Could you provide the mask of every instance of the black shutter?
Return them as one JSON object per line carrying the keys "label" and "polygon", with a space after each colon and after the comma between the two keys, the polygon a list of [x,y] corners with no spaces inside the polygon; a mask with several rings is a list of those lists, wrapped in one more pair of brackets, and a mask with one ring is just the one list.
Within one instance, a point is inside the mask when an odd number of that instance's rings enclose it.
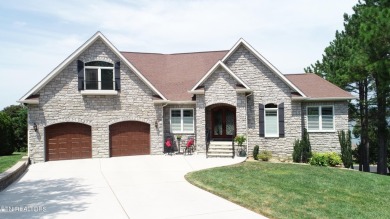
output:
{"label": "black shutter", "polygon": [[285,138],[285,133],[284,112],[284,103],[282,103],[278,105],[279,124],[279,137],[283,138],[284,136]]}
{"label": "black shutter", "polygon": [[77,63],[78,80],[78,90],[84,90],[84,62],[80,60],[78,60]]}
{"label": "black shutter", "polygon": [[264,131],[265,130],[264,127],[264,106],[263,104],[259,104],[259,133],[260,137],[264,137],[265,136]]}
{"label": "black shutter", "polygon": [[119,90],[121,89],[120,84],[121,86],[120,71],[120,62],[116,62],[115,65],[115,90]]}

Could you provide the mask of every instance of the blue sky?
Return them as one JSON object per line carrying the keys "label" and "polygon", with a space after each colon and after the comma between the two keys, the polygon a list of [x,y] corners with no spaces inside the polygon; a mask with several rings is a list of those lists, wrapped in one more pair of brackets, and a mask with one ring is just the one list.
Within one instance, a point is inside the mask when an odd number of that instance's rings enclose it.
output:
{"label": "blue sky", "polygon": [[66,58],[97,31],[101,31],[120,51],[154,52],[167,53],[205,51],[230,49],[241,36],[255,48],[283,73],[301,73],[305,67],[321,58],[324,49],[334,37],[335,31],[342,29],[344,12],[350,14],[357,0],[248,0],[182,1],[176,0],[168,1],[122,0],[110,1],[96,0],[92,1],[74,0],[60,1],[38,0],[31,1],[20,0],[16,1],[1,1],[0,6],[0,71],[0,110],[9,105],[13,104]]}

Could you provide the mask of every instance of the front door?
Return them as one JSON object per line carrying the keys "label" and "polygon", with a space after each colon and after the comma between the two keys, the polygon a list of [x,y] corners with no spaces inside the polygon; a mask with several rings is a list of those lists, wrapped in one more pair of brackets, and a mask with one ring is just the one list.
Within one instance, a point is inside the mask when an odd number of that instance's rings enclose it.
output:
{"label": "front door", "polygon": [[212,138],[216,140],[231,140],[233,136],[236,132],[236,111],[234,107],[222,106],[224,107],[219,107],[212,109],[211,113],[212,127]]}

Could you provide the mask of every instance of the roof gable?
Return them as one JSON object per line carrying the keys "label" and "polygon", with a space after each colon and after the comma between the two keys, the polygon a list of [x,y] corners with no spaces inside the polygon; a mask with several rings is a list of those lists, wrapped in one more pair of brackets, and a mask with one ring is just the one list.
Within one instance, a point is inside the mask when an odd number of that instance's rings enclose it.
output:
{"label": "roof gable", "polygon": [[24,103],[32,95],[36,94],[40,90],[63,70],[73,61],[80,55],[85,51],[95,42],[99,39],[103,41],[105,45],[109,47],[116,56],[122,61],[142,80],[150,89],[164,100],[166,100],[166,98],[136,69],[119,51],[99,30],[89,39],[61,63],[44,78],[23,96],[18,102]]}
{"label": "roof gable", "polygon": [[229,74],[246,89],[250,90],[249,86],[244,82],[235,74],[221,61],[220,60],[204,75],[190,91],[191,92],[195,92],[195,90],[205,82],[219,67],[221,67]]}
{"label": "roof gable", "polygon": [[227,61],[232,54],[241,46],[243,46],[265,65],[285,83],[293,90],[297,92],[302,96],[305,97],[305,94],[296,86],[287,79],[278,69],[274,66],[264,57],[258,52],[248,43],[243,39],[241,37],[241,39],[236,42],[236,43],[223,58],[221,61],[223,62]]}

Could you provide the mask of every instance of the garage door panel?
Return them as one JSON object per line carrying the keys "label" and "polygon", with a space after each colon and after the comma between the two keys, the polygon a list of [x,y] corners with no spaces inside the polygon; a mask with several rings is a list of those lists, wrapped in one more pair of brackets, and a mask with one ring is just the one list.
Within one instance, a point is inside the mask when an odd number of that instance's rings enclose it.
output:
{"label": "garage door panel", "polygon": [[46,135],[46,161],[55,160],[63,160],[72,159],[91,158],[92,156],[91,126],[78,123],[61,123],[46,127],[45,131]]}
{"label": "garage door panel", "polygon": [[110,153],[112,157],[118,156],[143,155],[150,154],[150,125],[145,123],[133,121],[129,121],[125,122],[122,122],[114,124],[110,126]]}

